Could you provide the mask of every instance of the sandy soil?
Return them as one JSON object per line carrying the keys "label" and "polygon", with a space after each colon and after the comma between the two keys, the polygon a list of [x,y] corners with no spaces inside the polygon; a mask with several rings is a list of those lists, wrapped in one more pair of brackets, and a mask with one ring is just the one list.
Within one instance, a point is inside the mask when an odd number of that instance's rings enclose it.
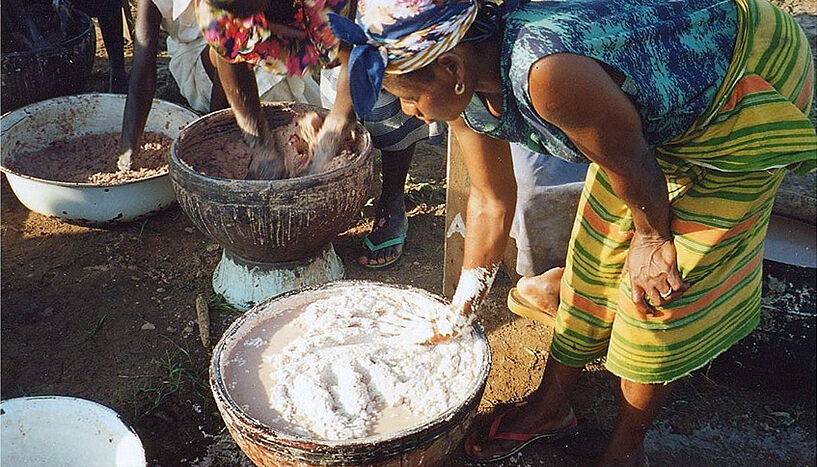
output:
{"label": "sandy soil", "polygon": [[[112,407],[131,422],[144,443],[150,466],[236,466],[251,465],[227,435],[208,389],[207,370],[210,352],[201,345],[196,325],[195,298],[200,294],[210,299],[212,337],[217,338],[238,315],[213,295],[210,280],[221,250],[195,228],[177,206],[141,222],[105,230],[72,226],[30,212],[15,199],[4,179],[2,189],[1,325],[1,398],[43,394],[61,394],[88,398]],[[815,386],[788,384],[789,375],[761,376],[747,382],[714,365],[680,381],[647,437],[647,449],[652,465],[815,465]],[[372,224],[372,203],[334,245],[346,265],[347,277],[413,285],[437,293],[441,292],[444,227],[444,150],[439,147],[420,145],[408,184],[410,227],[403,259],[393,268],[383,271],[365,270],[355,265],[363,237]],[[477,423],[488,423],[498,407],[523,398],[539,383],[552,333],[547,327],[514,316],[502,305],[512,282],[501,273],[480,316],[493,350],[493,367]],[[589,465],[611,427],[617,403],[616,380],[597,363],[585,370],[571,399],[587,429],[570,443],[538,444],[498,466]],[[158,98],[184,103],[166,69],[167,58],[160,58]],[[107,79],[105,60],[99,59],[90,88],[103,91]],[[459,451],[452,454],[446,466],[466,465]]]}

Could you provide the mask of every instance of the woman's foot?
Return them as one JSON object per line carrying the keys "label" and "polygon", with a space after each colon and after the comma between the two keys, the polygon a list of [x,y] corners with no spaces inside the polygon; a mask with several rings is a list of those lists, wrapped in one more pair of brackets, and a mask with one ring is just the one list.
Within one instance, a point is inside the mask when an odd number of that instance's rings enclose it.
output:
{"label": "woman's foot", "polygon": [[508,456],[527,446],[531,441],[544,438],[557,439],[574,433],[577,422],[572,409],[566,402],[555,408],[548,407],[535,403],[527,403],[522,405],[512,408],[496,417],[491,426],[471,433],[466,440],[465,447],[466,453],[472,460],[488,462],[499,460]]}
{"label": "woman's foot", "polygon": [[561,267],[557,267],[549,270],[537,276],[527,277],[522,277],[518,282],[516,288],[521,298],[541,312],[554,317],[559,305],[559,298],[560,282],[565,269]]}
{"label": "woman's foot", "polygon": [[364,242],[365,250],[364,254],[359,257],[358,261],[363,267],[378,268],[393,264],[402,255],[408,224],[403,197],[401,196],[394,200],[379,200],[377,214],[372,230],[367,236]]}

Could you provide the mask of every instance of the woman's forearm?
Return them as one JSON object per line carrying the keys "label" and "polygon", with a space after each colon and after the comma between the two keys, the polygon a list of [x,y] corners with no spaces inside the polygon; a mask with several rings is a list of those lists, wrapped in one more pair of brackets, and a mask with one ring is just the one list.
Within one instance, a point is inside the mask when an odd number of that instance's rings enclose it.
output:
{"label": "woman's forearm", "polygon": [[161,14],[153,2],[140,2],[135,31],[135,42],[133,64],[129,81],[127,98],[123,117],[121,147],[122,152],[130,151],[135,152],[138,147],[140,138],[143,133],[146,122],[151,106],[156,87],[156,55],[157,55]]}
{"label": "woman's forearm", "polygon": [[494,277],[502,260],[514,215],[515,197],[511,196],[504,199],[489,199],[478,191],[472,190],[469,196],[466,220],[467,218],[463,264],[456,292],[452,300],[454,307],[466,313],[476,311],[492,285]]}
{"label": "woman's forearm", "polygon": [[642,235],[653,237],[671,238],[670,219],[670,208],[665,178],[658,165],[653,151],[649,150],[644,152],[642,156],[635,158],[625,167],[607,171],[613,191],[622,199],[632,212],[635,231]]}
{"label": "woman's forearm", "polygon": [[632,211],[636,231],[643,235],[669,236],[669,207],[665,181],[655,157],[646,140],[640,114],[616,81],[598,62],[590,58],[572,54],[554,54],[538,61],[531,68],[529,85],[534,108],[540,117],[560,128],[582,153],[605,170],[609,177],[613,190]]}
{"label": "woman's forearm", "polygon": [[330,115],[344,119],[349,121],[354,120],[354,111],[349,84],[348,75],[348,71],[349,49],[342,45],[339,50],[338,55],[341,64],[339,73],[335,100],[331,110]]}
{"label": "woman's forearm", "polygon": [[463,119],[450,122],[451,128],[461,149],[471,183],[466,216],[466,230],[462,271],[453,302],[454,307],[465,314],[475,311],[490,288],[495,273],[502,259],[513,219],[516,200],[516,184],[511,159],[510,144],[479,134],[468,128]]}
{"label": "woman's forearm", "polygon": [[472,190],[469,196],[467,208],[467,220],[463,264],[464,269],[492,266],[501,262],[507,241],[514,215],[515,197],[508,196],[505,200],[489,199],[478,191]]}
{"label": "woman's forearm", "polygon": [[254,72],[252,66],[245,63],[230,63],[222,59],[216,61],[219,78],[226,97],[233,111],[238,125],[250,145],[255,147],[265,144],[269,132],[266,120],[263,115]]}

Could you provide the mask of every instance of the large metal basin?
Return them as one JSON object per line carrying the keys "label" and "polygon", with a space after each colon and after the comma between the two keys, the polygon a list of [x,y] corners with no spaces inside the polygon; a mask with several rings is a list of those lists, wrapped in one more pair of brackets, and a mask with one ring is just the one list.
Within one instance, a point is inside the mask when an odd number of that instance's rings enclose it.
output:
{"label": "large metal basin", "polygon": [[73,397],[57,396],[34,396],[11,399],[0,402],[0,429],[1,437],[0,461],[4,465],[15,466],[126,467],[146,467],[144,448],[138,436],[119,414],[109,408],[91,401]]}
{"label": "large metal basin", "polygon": [[[95,93],[60,97],[35,103],[4,115],[0,121],[2,163],[0,169],[4,172],[15,195],[29,210],[77,224],[98,226],[135,220],[170,206],[175,199],[167,173],[116,185],[61,182],[32,177],[7,168],[7,161],[46,147],[54,141],[87,134],[116,133],[120,131],[126,96],[122,95]],[[144,130],[175,138],[181,129],[196,118],[197,114],[180,106],[155,98]]]}

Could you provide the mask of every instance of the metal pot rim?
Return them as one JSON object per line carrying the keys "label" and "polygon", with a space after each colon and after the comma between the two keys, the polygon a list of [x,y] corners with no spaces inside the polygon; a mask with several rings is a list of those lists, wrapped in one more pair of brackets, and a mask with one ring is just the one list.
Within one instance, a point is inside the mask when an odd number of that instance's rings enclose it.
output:
{"label": "metal pot rim", "polygon": [[99,189],[119,187],[126,185],[134,184],[169,176],[169,172],[167,171],[142,178],[113,184],[105,184],[107,185],[82,182],[67,182],[43,179],[23,174],[10,169],[4,166],[0,166],[0,172],[1,172],[44,184],[69,187],[74,188],[101,188]]}
{"label": "metal pot rim", "polygon": [[59,44],[48,47],[33,50],[2,53],[2,59],[11,59],[27,57],[33,55],[59,51],[70,47],[87,36],[90,32],[95,35],[94,28],[94,23],[88,15],[75,7],[71,7],[71,12],[86,23],[86,27],[81,32],[75,36],[70,38]]}

